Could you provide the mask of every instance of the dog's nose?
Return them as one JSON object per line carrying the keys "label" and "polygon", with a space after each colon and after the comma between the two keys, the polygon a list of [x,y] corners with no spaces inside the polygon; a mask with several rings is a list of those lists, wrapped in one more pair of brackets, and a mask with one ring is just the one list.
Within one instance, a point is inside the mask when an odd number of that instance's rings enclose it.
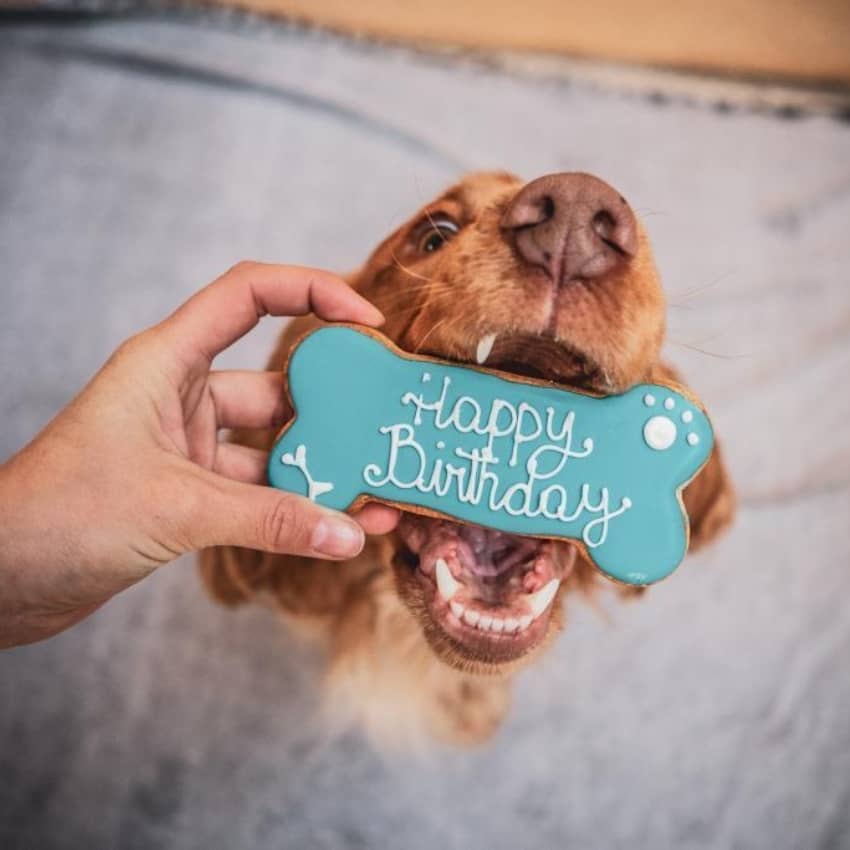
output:
{"label": "dog's nose", "polygon": [[520,190],[503,215],[500,226],[511,236],[520,255],[529,263],[542,267],[557,285],[576,278],[589,279],[600,277],[635,254],[638,246],[637,223],[628,203],[608,184],[590,175],[578,173],[561,173],[542,177],[531,182]]}

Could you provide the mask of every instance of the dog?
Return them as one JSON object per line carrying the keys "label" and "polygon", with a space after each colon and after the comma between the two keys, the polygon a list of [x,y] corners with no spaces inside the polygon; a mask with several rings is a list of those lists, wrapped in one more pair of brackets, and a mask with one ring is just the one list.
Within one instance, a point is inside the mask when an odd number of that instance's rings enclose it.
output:
{"label": "dog", "polygon": [[[222,547],[201,554],[201,574],[213,598],[228,606],[262,599],[324,641],[327,648],[329,701],[345,723],[357,723],[383,745],[406,746],[431,738],[457,744],[480,744],[497,730],[509,707],[512,674],[538,656],[564,626],[562,599],[569,594],[589,595],[606,584],[625,596],[638,596],[643,590],[616,585],[604,578],[572,543],[534,540],[451,521],[403,513],[394,533],[369,540],[360,556],[343,564]],[[665,300],[645,229],[625,199],[604,181],[583,173],[549,174],[526,184],[511,173],[471,173],[434,200],[384,240],[348,282],[386,315],[382,332],[405,351],[476,365],[484,351],[486,367],[603,394],[620,393],[640,382],[684,382],[674,369],[659,359],[665,331]],[[714,539],[732,521],[736,499],[719,447],[683,492],[683,501],[690,523],[691,551]],[[268,365],[269,370],[283,370],[294,342],[321,323],[312,316],[293,321],[285,330]],[[459,589],[467,607],[480,614],[475,625],[452,619],[447,598]],[[269,451],[275,433],[239,431],[230,436],[235,442]],[[450,571],[437,579],[435,564],[440,558]]]}

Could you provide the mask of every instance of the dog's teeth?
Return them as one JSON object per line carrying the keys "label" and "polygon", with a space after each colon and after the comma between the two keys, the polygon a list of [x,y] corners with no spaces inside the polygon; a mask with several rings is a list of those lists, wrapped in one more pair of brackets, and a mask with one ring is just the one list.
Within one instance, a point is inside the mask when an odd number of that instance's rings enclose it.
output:
{"label": "dog's teeth", "polygon": [[556,594],[560,584],[560,579],[554,578],[538,591],[527,596],[527,602],[532,614],[533,618],[539,617],[546,609],[550,605]]}
{"label": "dog's teeth", "polygon": [[499,618],[493,618],[490,628],[491,631],[497,633],[501,633],[505,626],[505,621]]}
{"label": "dog's teeth", "polygon": [[504,631],[507,633],[513,633],[520,627],[520,623],[518,619],[514,618],[506,618],[504,622]]}
{"label": "dog's teeth", "polygon": [[534,618],[530,615],[525,615],[519,619],[519,626],[520,630],[525,630],[530,625]]}
{"label": "dog's teeth", "polygon": [[441,558],[437,558],[435,565],[435,570],[437,587],[440,594],[444,600],[450,601],[460,587],[460,583],[454,578],[445,560]]}
{"label": "dog's teeth", "polygon": [[480,614],[477,612],[470,610],[466,610],[463,615],[463,618],[466,623],[471,626],[475,626],[479,622]]}
{"label": "dog's teeth", "polygon": [[451,610],[455,617],[460,620],[463,616],[465,610],[463,606],[459,603],[455,601],[451,601],[450,606]]}
{"label": "dog's teeth", "polygon": [[491,352],[497,335],[494,333],[490,333],[481,338],[477,346],[476,353],[476,360],[479,365],[485,363]]}

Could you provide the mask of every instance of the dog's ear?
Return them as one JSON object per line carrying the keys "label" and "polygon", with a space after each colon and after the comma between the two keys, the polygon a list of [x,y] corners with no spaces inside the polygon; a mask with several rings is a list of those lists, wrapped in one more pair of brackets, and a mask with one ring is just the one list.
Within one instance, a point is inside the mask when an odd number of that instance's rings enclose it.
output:
{"label": "dog's ear", "polygon": [[262,586],[265,558],[263,553],[252,550],[224,546],[209,548],[199,554],[199,568],[202,579],[210,595],[222,605],[235,606],[251,599]]}
{"label": "dog's ear", "polygon": [[[710,542],[730,525],[734,517],[736,505],[735,491],[725,464],[719,441],[715,438],[715,445],[709,460],[683,491],[683,502],[689,518],[690,530],[689,551],[695,551]],[[651,379],[663,382],[673,382],[683,387],[687,386],[675,369],[667,364],[660,363],[653,370]]]}
{"label": "dog's ear", "polygon": [[689,551],[695,551],[713,540],[730,525],[734,517],[736,506],[735,492],[725,464],[720,446],[716,442],[714,449],[708,462],[683,492],[683,501],[690,521],[690,534]]}
{"label": "dog's ear", "polygon": [[[604,589],[612,589],[620,596],[626,599],[638,598],[646,591],[647,587],[623,584],[608,578],[579,550],[572,570],[567,580],[567,585],[569,589],[582,595],[585,599],[593,604],[597,597],[597,592]],[[597,609],[602,612],[602,607]]]}

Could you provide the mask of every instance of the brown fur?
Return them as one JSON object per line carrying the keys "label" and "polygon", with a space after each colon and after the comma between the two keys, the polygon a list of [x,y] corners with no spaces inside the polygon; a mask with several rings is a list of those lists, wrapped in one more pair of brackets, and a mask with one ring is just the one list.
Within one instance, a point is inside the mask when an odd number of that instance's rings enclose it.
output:
{"label": "brown fur", "polygon": [[[564,286],[554,300],[540,297],[551,284],[519,257],[498,225],[505,208],[523,184],[510,174],[489,173],[469,175],[388,237],[349,282],[384,312],[387,319],[382,331],[405,350],[473,362],[476,341],[486,333],[546,334],[577,354],[571,382],[604,392],[621,391],[645,379],[683,383],[676,371],[658,360],[664,334],[664,301],[646,233],[640,226],[638,254],[592,285]],[[450,742],[477,743],[496,731],[509,705],[510,676],[518,663],[500,664],[459,651],[430,620],[418,587],[393,565],[394,539],[373,539],[359,557],[342,564],[227,548],[208,550],[201,557],[201,573],[213,597],[230,606],[264,595],[291,617],[310,623],[326,640],[329,652],[328,684],[333,703],[382,741],[408,744],[423,732]],[[718,448],[684,493],[683,500],[690,519],[692,550],[708,542],[730,523],[734,512],[734,494]],[[460,232],[438,252],[423,254],[416,242],[437,215],[447,215],[460,225]],[[559,592],[591,594],[595,587],[610,584],[581,556]],[[267,366],[282,371],[293,341],[320,322],[310,316],[293,322],[284,332]],[[269,432],[238,432],[231,436],[238,443],[269,450],[276,434]],[[556,604],[546,644],[562,626],[561,606]],[[624,595],[638,595],[640,588],[619,588]]]}

